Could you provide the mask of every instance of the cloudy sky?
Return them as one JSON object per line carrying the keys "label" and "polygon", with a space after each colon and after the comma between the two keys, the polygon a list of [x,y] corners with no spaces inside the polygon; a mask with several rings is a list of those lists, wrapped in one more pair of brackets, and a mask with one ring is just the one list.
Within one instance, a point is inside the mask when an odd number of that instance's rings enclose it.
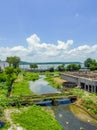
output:
{"label": "cloudy sky", "polygon": [[0,0],[0,59],[5,61],[7,56],[19,56],[23,62],[24,61],[37,62],[62,61],[66,62],[67,61],[79,61],[83,62],[86,58],[90,57],[96,59],[97,61],[97,0]]}

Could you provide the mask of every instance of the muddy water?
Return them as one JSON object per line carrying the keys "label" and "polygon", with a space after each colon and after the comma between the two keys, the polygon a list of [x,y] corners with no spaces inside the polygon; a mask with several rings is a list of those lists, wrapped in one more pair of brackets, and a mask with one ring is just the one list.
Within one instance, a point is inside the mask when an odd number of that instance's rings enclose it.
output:
{"label": "muddy water", "polygon": [[75,117],[75,116],[71,111],[69,107],[69,105],[64,104],[66,105],[55,106],[57,107],[52,107],[52,108],[54,112],[55,117],[59,122],[62,126],[63,128],[63,130],[81,130],[81,128],[84,128],[84,130],[97,130],[97,126],[87,122],[82,121]]}

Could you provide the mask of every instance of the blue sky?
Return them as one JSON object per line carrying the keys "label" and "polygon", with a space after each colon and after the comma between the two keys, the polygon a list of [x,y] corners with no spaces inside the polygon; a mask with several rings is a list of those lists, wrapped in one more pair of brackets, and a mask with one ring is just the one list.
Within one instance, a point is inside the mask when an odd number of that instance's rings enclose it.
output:
{"label": "blue sky", "polygon": [[16,55],[21,57],[22,60],[31,61],[79,61],[83,61],[86,59],[85,58],[89,57],[97,59],[97,4],[97,0],[0,0],[0,52],[4,54],[0,54],[0,59],[6,59],[6,56]]}

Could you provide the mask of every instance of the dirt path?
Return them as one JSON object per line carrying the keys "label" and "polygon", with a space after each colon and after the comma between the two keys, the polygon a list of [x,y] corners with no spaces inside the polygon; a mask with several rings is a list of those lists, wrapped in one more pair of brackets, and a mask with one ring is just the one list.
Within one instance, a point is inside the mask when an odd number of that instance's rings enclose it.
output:
{"label": "dirt path", "polygon": [[12,119],[11,118],[11,113],[16,112],[14,113],[18,113],[19,111],[20,110],[12,109],[7,109],[4,111],[4,115],[6,119],[10,124],[10,128],[9,126],[8,130],[25,130],[23,128],[13,123]]}

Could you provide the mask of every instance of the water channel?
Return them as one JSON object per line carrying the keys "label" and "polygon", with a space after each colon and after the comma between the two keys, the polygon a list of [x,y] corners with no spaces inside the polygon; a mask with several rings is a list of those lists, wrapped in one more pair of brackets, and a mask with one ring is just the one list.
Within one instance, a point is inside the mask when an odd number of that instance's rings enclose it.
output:
{"label": "water channel", "polygon": [[30,88],[34,93],[41,94],[54,93],[59,93],[61,92],[56,89],[50,86],[47,81],[44,80],[45,76],[44,75],[40,75],[40,79],[33,82],[32,81],[28,82],[30,83]]}
{"label": "water channel", "polygon": [[[61,125],[63,129],[64,130],[97,130],[97,126],[89,122],[85,122],[80,120],[74,115],[70,109],[69,105],[70,107],[70,104],[71,106],[70,101],[66,100],[68,101],[64,100],[61,104],[61,101],[60,104],[57,106],[52,106],[48,100],[47,102],[48,106],[50,106],[54,113],[55,118],[56,118]],[[44,80],[44,76],[41,76],[40,79],[34,82],[30,81],[29,84],[30,82],[30,89],[34,92],[38,94],[54,93],[58,93],[61,92],[51,86],[47,84],[49,83]],[[46,104],[45,102],[44,104]],[[43,103],[42,104],[43,106]]]}

